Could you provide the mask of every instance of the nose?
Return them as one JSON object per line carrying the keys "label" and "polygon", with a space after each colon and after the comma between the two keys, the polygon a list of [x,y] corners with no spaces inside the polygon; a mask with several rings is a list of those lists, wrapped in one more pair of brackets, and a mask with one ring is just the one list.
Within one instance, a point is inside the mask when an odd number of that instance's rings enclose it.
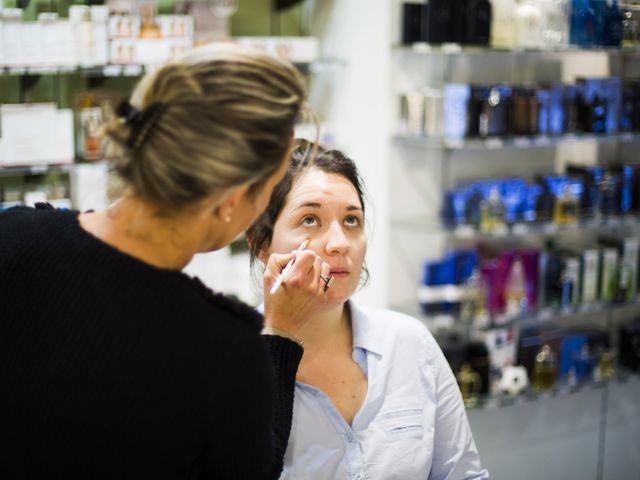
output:
{"label": "nose", "polygon": [[325,249],[327,253],[331,255],[340,254],[345,254],[349,248],[348,240],[339,222],[335,221],[329,227],[327,233]]}

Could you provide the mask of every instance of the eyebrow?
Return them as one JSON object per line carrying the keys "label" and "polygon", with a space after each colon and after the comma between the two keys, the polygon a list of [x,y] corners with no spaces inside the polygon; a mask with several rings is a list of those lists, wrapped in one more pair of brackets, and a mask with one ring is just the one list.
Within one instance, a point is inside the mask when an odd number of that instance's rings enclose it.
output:
{"label": "eyebrow", "polygon": [[[305,202],[296,207],[294,210],[296,210],[304,208],[321,208],[322,206],[320,203],[316,202]],[[362,211],[362,208],[354,205],[350,205],[346,207],[347,212],[348,211]]]}

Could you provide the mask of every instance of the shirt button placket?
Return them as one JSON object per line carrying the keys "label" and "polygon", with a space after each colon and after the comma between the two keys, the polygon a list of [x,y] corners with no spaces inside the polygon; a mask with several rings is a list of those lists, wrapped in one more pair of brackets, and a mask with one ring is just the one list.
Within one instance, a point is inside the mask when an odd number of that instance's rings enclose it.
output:
{"label": "shirt button placket", "polygon": [[354,480],[362,480],[364,477],[365,476],[361,473],[356,473],[353,477]]}
{"label": "shirt button placket", "polygon": [[350,432],[344,434],[345,441],[346,440],[348,443],[352,443],[353,441],[353,436]]}

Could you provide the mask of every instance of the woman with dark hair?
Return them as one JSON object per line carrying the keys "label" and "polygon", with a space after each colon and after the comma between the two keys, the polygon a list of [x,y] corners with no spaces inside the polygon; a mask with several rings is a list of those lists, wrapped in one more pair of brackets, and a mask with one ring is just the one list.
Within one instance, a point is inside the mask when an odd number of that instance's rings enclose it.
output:
{"label": "woman with dark hair", "polygon": [[489,474],[482,469],[455,377],[433,337],[419,321],[396,312],[359,307],[350,299],[363,278],[366,246],[363,188],[354,162],[338,151],[325,149],[300,141],[283,180],[274,188],[268,208],[247,233],[254,263],[256,258],[265,264],[271,254],[292,250],[303,241],[330,266],[329,277],[325,278],[326,302],[310,316],[297,335],[306,347],[297,373],[292,430],[286,454],[282,479],[380,479],[384,480],[469,479],[487,479]]}

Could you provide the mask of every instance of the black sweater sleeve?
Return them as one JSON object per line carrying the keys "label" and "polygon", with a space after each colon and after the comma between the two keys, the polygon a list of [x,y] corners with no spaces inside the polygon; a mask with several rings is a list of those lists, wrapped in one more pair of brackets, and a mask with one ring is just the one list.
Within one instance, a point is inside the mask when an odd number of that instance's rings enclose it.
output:
{"label": "black sweater sleeve", "polygon": [[292,422],[296,373],[303,353],[302,347],[291,340],[282,337],[269,335],[263,335],[264,341],[273,363],[274,371],[273,434],[274,439],[275,457],[274,472],[270,478],[277,480],[280,476],[283,466],[285,454],[290,434]]}

